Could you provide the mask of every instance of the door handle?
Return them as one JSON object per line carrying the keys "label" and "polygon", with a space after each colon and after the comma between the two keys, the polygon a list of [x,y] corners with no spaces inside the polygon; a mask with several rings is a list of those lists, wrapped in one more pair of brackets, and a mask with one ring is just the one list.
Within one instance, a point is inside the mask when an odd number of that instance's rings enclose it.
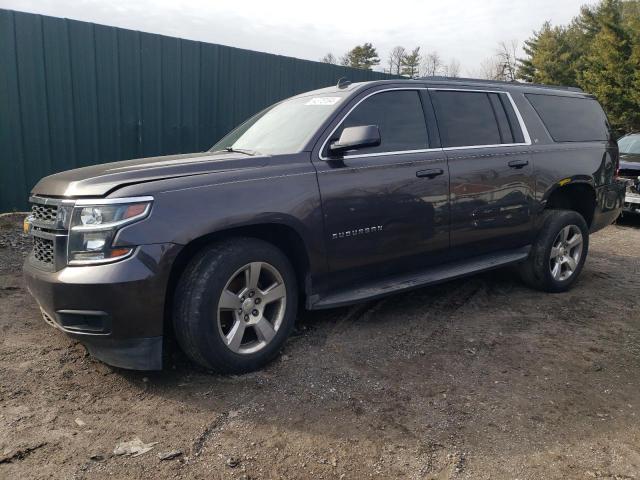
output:
{"label": "door handle", "polygon": [[416,176],[420,178],[434,178],[444,173],[443,169],[428,169],[424,170],[421,170],[416,172]]}
{"label": "door handle", "polygon": [[530,163],[526,160],[513,160],[508,162],[508,166],[512,168],[519,169],[524,167],[528,165]]}

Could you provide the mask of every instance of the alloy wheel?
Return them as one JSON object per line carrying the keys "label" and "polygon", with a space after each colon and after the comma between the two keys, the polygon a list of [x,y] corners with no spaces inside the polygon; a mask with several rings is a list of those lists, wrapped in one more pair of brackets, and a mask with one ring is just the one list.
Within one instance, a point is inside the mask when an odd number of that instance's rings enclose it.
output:
{"label": "alloy wheel", "polygon": [[549,267],[551,274],[555,280],[564,281],[570,278],[575,272],[582,256],[583,250],[583,238],[582,233],[579,227],[575,225],[568,225],[561,229],[553,242],[550,254],[549,263]]}
{"label": "alloy wheel", "polygon": [[227,282],[218,302],[217,311],[218,329],[224,343],[232,352],[240,354],[250,354],[261,350],[268,345],[275,336],[282,324],[286,307],[286,289],[282,275],[276,268],[265,262],[251,262],[236,271]]}

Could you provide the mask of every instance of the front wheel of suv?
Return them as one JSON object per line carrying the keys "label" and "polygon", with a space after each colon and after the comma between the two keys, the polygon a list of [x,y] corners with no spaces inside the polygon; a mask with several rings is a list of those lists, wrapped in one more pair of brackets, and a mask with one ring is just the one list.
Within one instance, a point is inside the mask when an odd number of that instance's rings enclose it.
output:
{"label": "front wheel of suv", "polygon": [[549,210],[544,213],[543,226],[532,248],[528,258],[520,267],[520,273],[525,283],[534,288],[549,292],[560,292],[567,291],[577,279],[583,267],[587,256],[589,243],[589,229],[584,219],[578,212],[566,210]]}
{"label": "front wheel of suv", "polygon": [[184,352],[195,362],[206,368],[222,373],[242,373],[258,369],[276,357],[293,328],[297,312],[297,286],[295,273],[287,257],[276,247],[264,241],[248,238],[238,238],[209,246],[195,255],[183,273],[176,288],[173,313],[174,328],[177,340]]}

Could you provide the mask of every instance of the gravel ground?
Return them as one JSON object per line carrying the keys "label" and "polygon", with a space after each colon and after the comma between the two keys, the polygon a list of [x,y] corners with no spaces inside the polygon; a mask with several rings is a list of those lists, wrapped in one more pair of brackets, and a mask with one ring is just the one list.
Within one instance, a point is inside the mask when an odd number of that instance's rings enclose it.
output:
{"label": "gravel ground", "polygon": [[[19,232],[20,219],[0,218],[0,479],[43,478],[179,478],[200,479],[325,478],[506,479],[583,478],[640,479],[640,268],[640,220],[612,226],[593,236],[590,257],[578,283],[570,293],[551,295],[526,289],[507,269],[343,309],[300,314],[300,321],[281,358],[262,371],[242,376],[215,376],[197,369],[178,354],[169,370],[151,374],[115,370],[88,357],[83,347],[46,325],[24,287],[19,268],[28,245]],[[115,446],[138,437],[150,450],[138,456],[114,455]]]}

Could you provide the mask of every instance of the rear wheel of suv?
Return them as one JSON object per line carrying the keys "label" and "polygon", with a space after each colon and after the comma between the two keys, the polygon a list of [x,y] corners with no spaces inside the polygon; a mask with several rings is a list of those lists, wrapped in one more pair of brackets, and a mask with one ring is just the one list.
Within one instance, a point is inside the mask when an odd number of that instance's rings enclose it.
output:
{"label": "rear wheel of suv", "polygon": [[173,313],[174,328],[178,342],[186,354],[195,362],[206,368],[222,373],[242,373],[258,369],[274,358],[279,352],[293,328],[297,309],[297,288],[294,270],[287,258],[279,249],[264,241],[247,238],[237,238],[210,246],[196,254],[183,273],[176,288]]}
{"label": "rear wheel of suv", "polygon": [[520,267],[520,272],[525,283],[534,288],[549,292],[562,292],[568,290],[578,277],[582,269],[588,253],[589,235],[588,227],[583,217],[575,211],[563,210],[548,210],[544,214],[543,226],[532,248],[528,258]]}

